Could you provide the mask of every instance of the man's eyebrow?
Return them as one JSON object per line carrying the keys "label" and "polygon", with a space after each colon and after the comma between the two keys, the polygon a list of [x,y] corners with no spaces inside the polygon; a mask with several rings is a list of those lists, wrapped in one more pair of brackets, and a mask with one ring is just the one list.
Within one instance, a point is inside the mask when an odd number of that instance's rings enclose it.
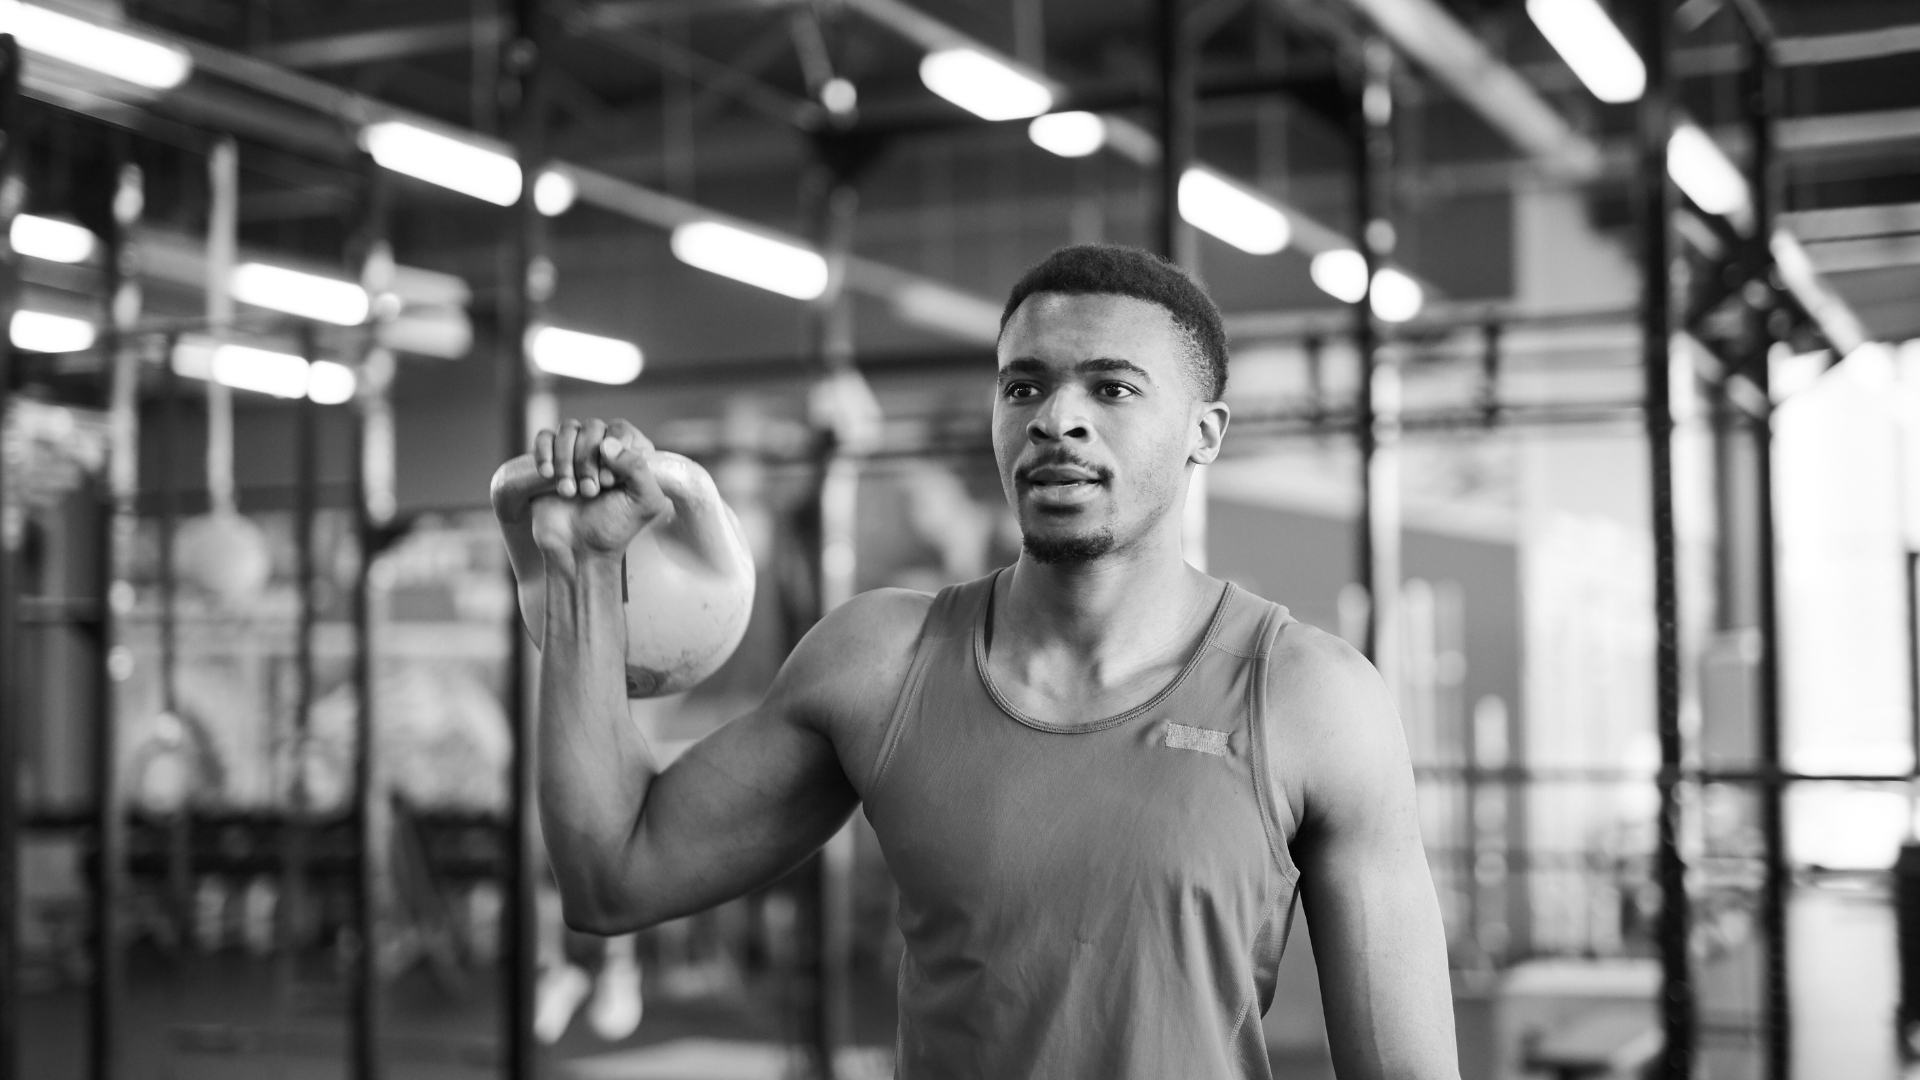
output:
{"label": "man's eyebrow", "polygon": [[[1125,373],[1147,383],[1155,382],[1150,373],[1140,366],[1130,361],[1114,358],[1093,358],[1077,362],[1073,367],[1076,374],[1101,373]],[[1036,358],[1023,357],[1011,360],[999,370],[998,375],[1003,380],[1009,377],[1020,375],[1030,376],[1047,374],[1052,370],[1052,366]]]}
{"label": "man's eyebrow", "polygon": [[1100,372],[1117,372],[1128,373],[1139,379],[1150,383],[1154,381],[1150,373],[1135,363],[1123,359],[1111,358],[1095,358],[1076,363],[1076,371],[1083,373]]}

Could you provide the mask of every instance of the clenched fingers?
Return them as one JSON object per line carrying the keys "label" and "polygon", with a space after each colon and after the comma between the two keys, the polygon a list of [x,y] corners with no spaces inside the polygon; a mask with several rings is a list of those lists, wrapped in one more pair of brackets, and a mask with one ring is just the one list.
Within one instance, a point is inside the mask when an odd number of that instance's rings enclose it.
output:
{"label": "clenched fingers", "polygon": [[570,499],[580,492],[576,477],[576,452],[582,423],[575,419],[568,419],[562,423],[558,433],[553,455],[557,494]]}
{"label": "clenched fingers", "polygon": [[600,444],[605,437],[607,424],[598,418],[581,422],[574,448],[574,470],[581,496],[591,498],[599,494],[603,486],[600,452]]}

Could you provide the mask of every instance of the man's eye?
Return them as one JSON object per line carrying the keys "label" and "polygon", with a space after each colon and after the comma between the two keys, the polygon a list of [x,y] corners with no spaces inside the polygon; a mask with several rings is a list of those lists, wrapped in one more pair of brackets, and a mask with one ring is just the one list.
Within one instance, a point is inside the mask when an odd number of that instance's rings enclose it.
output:
{"label": "man's eye", "polygon": [[1110,398],[1122,398],[1134,396],[1137,392],[1131,387],[1122,383],[1104,383],[1098,389],[1097,393]]}
{"label": "man's eye", "polygon": [[1037,395],[1038,389],[1034,384],[1021,382],[1007,384],[1003,392],[1008,399],[1023,399]]}

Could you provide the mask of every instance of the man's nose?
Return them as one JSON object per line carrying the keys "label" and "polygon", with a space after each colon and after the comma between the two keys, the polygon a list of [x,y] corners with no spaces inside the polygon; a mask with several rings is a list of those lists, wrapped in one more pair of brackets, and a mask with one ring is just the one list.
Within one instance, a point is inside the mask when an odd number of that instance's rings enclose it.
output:
{"label": "man's nose", "polygon": [[1070,389],[1055,391],[1034,414],[1028,425],[1029,439],[1036,441],[1072,440],[1083,441],[1092,437],[1084,394]]}

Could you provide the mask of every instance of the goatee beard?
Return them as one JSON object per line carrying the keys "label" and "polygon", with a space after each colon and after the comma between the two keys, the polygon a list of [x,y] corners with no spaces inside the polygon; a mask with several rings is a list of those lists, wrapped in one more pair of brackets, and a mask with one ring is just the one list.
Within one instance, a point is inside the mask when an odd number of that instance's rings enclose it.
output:
{"label": "goatee beard", "polygon": [[1075,564],[1091,562],[1108,554],[1115,547],[1115,538],[1111,527],[1106,527],[1087,534],[1064,536],[1038,536],[1031,534],[1022,534],[1023,550],[1039,564]]}

